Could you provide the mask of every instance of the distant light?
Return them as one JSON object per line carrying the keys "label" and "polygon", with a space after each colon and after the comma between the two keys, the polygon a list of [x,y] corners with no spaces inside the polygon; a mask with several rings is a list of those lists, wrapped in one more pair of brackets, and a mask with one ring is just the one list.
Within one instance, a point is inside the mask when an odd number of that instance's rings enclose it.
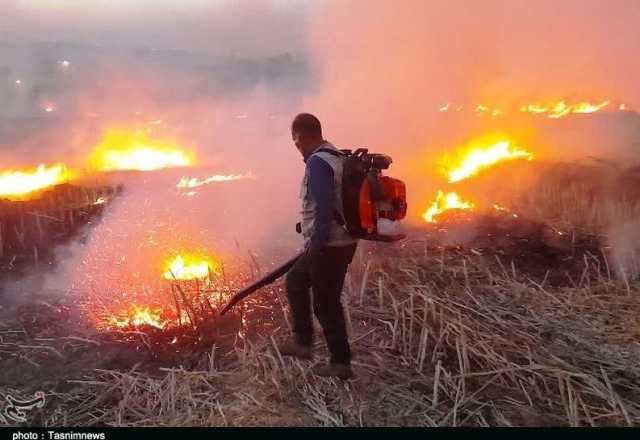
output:
{"label": "distant light", "polygon": [[22,83],[23,82],[19,79],[15,81],[16,86],[17,85],[21,85]]}
{"label": "distant light", "polygon": [[71,63],[67,60],[63,60],[59,63],[64,67],[69,67]]}
{"label": "distant light", "polygon": [[623,103],[619,105],[619,109],[620,111],[624,111],[628,109],[627,108],[626,104]]}
{"label": "distant light", "polygon": [[51,107],[48,106],[44,108],[44,111],[47,112],[52,112],[55,110]]}

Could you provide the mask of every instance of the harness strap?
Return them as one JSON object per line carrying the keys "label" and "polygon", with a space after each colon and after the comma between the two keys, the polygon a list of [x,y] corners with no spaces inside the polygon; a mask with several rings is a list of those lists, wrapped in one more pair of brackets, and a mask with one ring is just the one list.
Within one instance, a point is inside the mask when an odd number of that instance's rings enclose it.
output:
{"label": "harness strap", "polygon": [[332,155],[336,157],[344,157],[344,154],[339,151],[333,149],[325,148],[321,148],[317,150],[312,154],[314,154],[320,152],[325,152]]}
{"label": "harness strap", "polygon": [[[343,215],[338,209],[335,209],[333,215],[333,220],[340,226],[345,229],[346,232],[349,232],[346,226],[346,221]],[[326,148],[321,148],[312,153],[315,154],[320,152],[324,152],[330,154],[335,157],[345,157],[345,154],[337,150]]]}

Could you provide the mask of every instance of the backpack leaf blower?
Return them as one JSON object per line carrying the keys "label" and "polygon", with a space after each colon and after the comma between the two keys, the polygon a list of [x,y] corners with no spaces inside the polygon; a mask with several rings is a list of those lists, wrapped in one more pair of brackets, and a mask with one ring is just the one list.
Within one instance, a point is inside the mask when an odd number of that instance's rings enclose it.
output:
{"label": "backpack leaf blower", "polygon": [[[393,161],[388,155],[368,153],[367,149],[361,148],[354,151],[348,150],[338,151],[324,148],[319,150],[343,158],[342,195],[343,204],[342,215],[336,209],[335,220],[355,238],[372,241],[393,242],[404,239],[405,235],[398,231],[398,222],[407,216],[406,185],[401,180],[382,175],[382,171],[388,169]],[[257,290],[274,282],[288,271],[304,253],[300,253],[254,283],[235,294],[222,310],[221,315],[225,314],[236,304]]]}

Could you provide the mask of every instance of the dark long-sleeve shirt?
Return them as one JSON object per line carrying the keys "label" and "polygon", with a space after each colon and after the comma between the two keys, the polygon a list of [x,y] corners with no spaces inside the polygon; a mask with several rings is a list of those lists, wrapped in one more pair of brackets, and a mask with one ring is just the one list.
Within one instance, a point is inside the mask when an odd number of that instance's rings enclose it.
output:
{"label": "dark long-sleeve shirt", "polygon": [[312,155],[306,162],[308,170],[308,183],[309,193],[315,204],[316,208],[313,225],[313,231],[310,240],[310,247],[311,251],[316,251],[322,248],[328,241],[330,237],[331,228],[335,210],[336,199],[335,194],[334,174],[330,165],[320,157]]}

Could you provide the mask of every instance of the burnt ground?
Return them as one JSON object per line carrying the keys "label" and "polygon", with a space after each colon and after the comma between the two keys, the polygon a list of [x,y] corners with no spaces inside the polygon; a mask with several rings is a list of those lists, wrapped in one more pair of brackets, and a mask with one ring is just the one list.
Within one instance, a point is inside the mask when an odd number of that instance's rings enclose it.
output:
{"label": "burnt ground", "polygon": [[249,337],[260,325],[260,331],[267,331],[275,325],[274,315],[266,305],[251,301],[260,307],[257,312],[231,313],[223,317],[212,315],[198,322],[197,331],[187,325],[177,328],[163,329],[147,326],[117,330],[97,331],[80,310],[77,301],[67,297],[53,299],[51,295],[41,294],[32,294],[19,303],[3,307],[0,313],[0,385],[22,390],[28,394],[33,390],[45,388],[53,392],[66,392],[69,388],[68,380],[80,378],[96,369],[111,369],[126,371],[132,368],[152,374],[162,367],[180,367],[196,369],[202,366],[203,353],[210,353],[214,344],[219,363],[238,344],[241,337]]}
{"label": "burnt ground", "polygon": [[[98,331],[87,321],[78,307],[78,298],[73,295],[52,295],[45,292],[24,292],[19,301],[5,302],[0,312],[0,389],[3,395],[10,393],[28,397],[41,389],[54,401],[56,396],[78,393],[101,371],[132,372],[160,380],[169,368],[190,371],[211,369],[224,370],[238,364],[238,350],[270,335],[286,333],[286,321],[283,315],[282,286],[280,282],[257,294],[227,317],[221,318],[213,314],[202,319],[197,330],[187,326],[165,330],[150,327],[132,328],[119,331]],[[361,295],[367,295],[377,304],[377,287],[354,289],[353,280],[359,279],[366,286],[369,260],[381,276],[402,279],[397,261],[426,261],[415,265],[417,273],[424,272],[437,289],[448,290],[453,282],[468,286],[482,283],[495,283],[494,279],[510,278],[551,290],[577,287],[596,277],[611,277],[606,258],[606,250],[596,237],[565,232],[506,215],[487,217],[463,218],[461,214],[438,226],[410,230],[408,240],[394,245],[363,243],[354,264],[355,272],[346,288],[360,296],[360,305],[367,302]],[[349,318],[358,320],[365,330],[374,324],[376,314],[360,310]],[[46,420],[35,416],[33,424],[47,424]],[[398,302],[403,294],[398,293]]]}
{"label": "burnt ground", "polygon": [[272,332],[282,325],[282,309],[278,302],[277,286],[267,287],[223,317],[216,312],[199,316],[197,330],[188,325],[166,329],[144,326],[114,330],[97,330],[92,322],[83,314],[81,295],[74,293],[37,291],[38,281],[19,286],[21,291],[9,288],[11,300],[0,301],[0,409],[6,394],[28,397],[41,389],[51,396],[75,392],[78,387],[77,381],[82,381],[99,371],[108,370],[127,372],[136,371],[154,377],[161,377],[163,368],[180,368],[196,370],[213,366],[223,368],[233,356],[235,348],[243,345],[245,339]]}

